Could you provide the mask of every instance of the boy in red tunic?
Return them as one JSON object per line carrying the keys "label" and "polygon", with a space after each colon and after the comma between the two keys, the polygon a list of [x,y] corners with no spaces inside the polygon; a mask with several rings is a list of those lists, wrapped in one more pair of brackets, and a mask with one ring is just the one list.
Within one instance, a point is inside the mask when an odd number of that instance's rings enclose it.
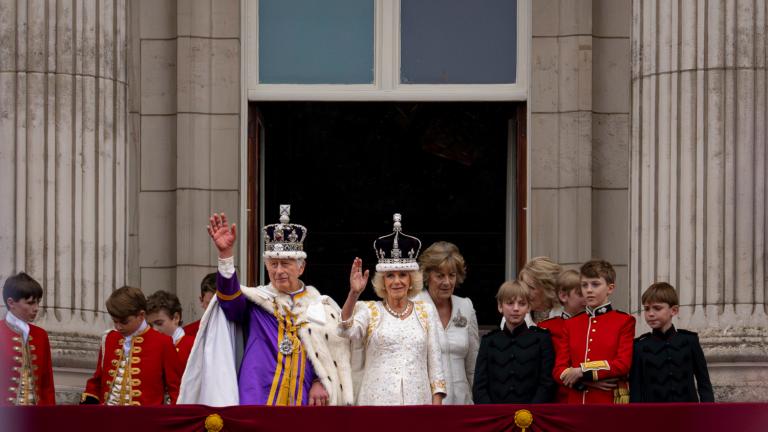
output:
{"label": "boy in red tunic", "polygon": [[[556,340],[563,337],[563,327],[566,320],[580,313],[584,312],[585,306],[585,300],[581,292],[581,282],[580,273],[575,270],[566,270],[561,273],[557,280],[557,295],[562,308],[560,315],[544,320],[536,325],[550,331],[554,346],[558,346]],[[566,403],[568,398],[569,388],[559,384],[555,401],[558,403]]]}
{"label": "boy in red tunic", "polygon": [[82,404],[126,405],[162,405],[166,391],[173,405],[178,397],[181,372],[178,357],[171,338],[152,329],[145,320],[146,299],[140,289],[132,287],[123,287],[114,291],[107,300],[106,306],[116,329],[108,332],[103,338],[95,373],[88,381],[81,399]]}
{"label": "boy in red tunic", "polygon": [[3,289],[3,297],[8,311],[6,317],[0,324],[0,389],[2,393],[0,405],[55,405],[55,396],[50,345],[46,331],[30,323],[36,318],[43,291],[39,283],[23,271],[6,279]]}
{"label": "boy in red tunic", "polygon": [[182,308],[177,296],[167,291],[160,290],[149,296],[147,300],[147,320],[154,329],[172,338],[175,348],[180,360],[181,370],[185,368],[194,342],[194,338],[186,335],[184,330],[180,325],[182,322]]}
{"label": "boy in red tunic", "polygon": [[[200,290],[200,295],[199,299],[202,310],[206,311],[211,300],[216,293],[216,277],[218,273],[210,273],[205,276],[201,283]],[[186,335],[193,339],[196,337],[200,324],[200,320],[197,320],[183,327]]]}
{"label": "boy in red tunic", "polygon": [[583,404],[594,403],[629,403],[629,394],[627,380],[631,364],[635,325],[635,318],[612,308],[609,298],[615,288],[615,272],[610,263],[600,260],[586,262],[581,268],[581,288],[586,301],[586,312],[564,321],[562,337],[556,340],[556,364],[552,374],[557,382],[569,388],[567,403]]}

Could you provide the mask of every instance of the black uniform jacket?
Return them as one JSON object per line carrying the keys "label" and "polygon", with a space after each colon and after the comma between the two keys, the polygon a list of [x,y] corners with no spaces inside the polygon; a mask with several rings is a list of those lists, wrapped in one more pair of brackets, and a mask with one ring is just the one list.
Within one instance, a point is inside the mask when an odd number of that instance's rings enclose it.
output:
{"label": "black uniform jacket", "polygon": [[666,333],[656,330],[636,338],[634,342],[632,365],[630,375],[630,402],[714,402],[713,390],[709,377],[705,358],[696,333],[684,330],[676,330],[673,325]]}
{"label": "black uniform jacket", "polygon": [[481,343],[476,364],[473,391],[474,404],[503,403],[545,403],[554,401],[556,386],[551,374],[554,364],[554,350],[549,331],[536,327],[529,327],[524,322],[511,332],[506,328],[502,330],[496,330],[484,336]]}

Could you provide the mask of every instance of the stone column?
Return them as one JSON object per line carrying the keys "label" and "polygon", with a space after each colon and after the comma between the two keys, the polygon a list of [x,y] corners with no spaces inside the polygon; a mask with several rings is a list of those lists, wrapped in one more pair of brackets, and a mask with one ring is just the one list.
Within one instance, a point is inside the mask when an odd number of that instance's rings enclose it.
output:
{"label": "stone column", "polygon": [[633,312],[641,310],[640,293],[653,281],[668,281],[679,289],[681,304],[678,326],[699,332],[708,360],[718,400],[765,400],[768,393],[768,318],[766,314],[766,174],[766,64],[766,4],[761,1],[634,0],[632,14],[632,115],[630,209],[631,240],[630,273]]}
{"label": "stone column", "polygon": [[104,306],[105,297],[125,282],[126,218],[126,0],[30,1],[1,0],[0,5],[0,168],[0,195],[4,200],[0,211],[0,281],[17,271],[25,270],[43,285],[42,313],[37,322],[50,333],[59,391],[85,383],[67,381],[67,371],[90,368],[95,364],[98,336],[107,326],[109,319]]}

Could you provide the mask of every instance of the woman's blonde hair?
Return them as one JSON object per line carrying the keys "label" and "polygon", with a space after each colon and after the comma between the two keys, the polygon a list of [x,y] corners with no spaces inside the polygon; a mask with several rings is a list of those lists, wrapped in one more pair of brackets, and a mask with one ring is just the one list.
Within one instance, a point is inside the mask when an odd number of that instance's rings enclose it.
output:
{"label": "woman's blonde hair", "polygon": [[557,296],[557,280],[562,270],[561,266],[547,257],[541,256],[530,259],[519,273],[518,279],[524,281],[529,284],[532,284],[541,289],[546,305],[547,310],[553,308],[555,304],[559,303]]}
{"label": "woman's blonde hair", "polygon": [[466,267],[464,258],[455,244],[444,241],[438,241],[429,246],[419,257],[420,268],[425,280],[429,278],[429,273],[433,271],[437,271],[441,266],[446,265],[453,268],[456,273],[456,284],[459,285],[465,280],[466,272]]}
{"label": "woman's blonde hair", "polygon": [[[406,271],[410,276],[410,281],[411,283],[407,293],[407,297],[411,298],[418,294],[423,289],[423,276],[421,271]],[[386,291],[384,281],[384,275],[390,272],[376,272],[372,281],[372,285],[377,296],[383,300],[386,296]]]}

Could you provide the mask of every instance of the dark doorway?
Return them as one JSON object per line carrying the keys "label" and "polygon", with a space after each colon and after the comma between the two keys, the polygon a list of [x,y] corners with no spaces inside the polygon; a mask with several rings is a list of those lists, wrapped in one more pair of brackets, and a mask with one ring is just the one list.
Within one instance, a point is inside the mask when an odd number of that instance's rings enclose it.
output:
{"label": "dark doorway", "polygon": [[[308,256],[306,271],[302,279],[343,304],[348,290],[349,267],[354,257],[359,255],[373,274],[375,260],[372,245],[375,238],[391,232],[393,213],[402,213],[404,231],[421,239],[424,249],[435,241],[446,240],[458,245],[467,262],[467,279],[455,294],[472,298],[481,325],[499,322],[494,296],[510,267],[515,273],[518,251],[508,241],[519,233],[513,220],[520,205],[507,200],[516,200],[517,179],[509,180],[509,175],[516,172],[514,135],[521,105],[513,103],[405,103],[261,102],[251,105],[251,128],[257,122],[258,137],[251,137],[259,144],[249,146],[249,163],[262,157],[260,175],[262,179],[250,193],[251,210],[259,193],[263,194],[263,219],[254,228],[252,241],[260,241],[260,226],[277,222],[279,204],[292,204],[291,221],[307,226],[308,234],[305,246]],[[363,299],[376,298],[369,284]],[[256,271],[260,270],[261,257],[254,256]],[[251,254],[258,255],[257,243],[250,248]]]}

